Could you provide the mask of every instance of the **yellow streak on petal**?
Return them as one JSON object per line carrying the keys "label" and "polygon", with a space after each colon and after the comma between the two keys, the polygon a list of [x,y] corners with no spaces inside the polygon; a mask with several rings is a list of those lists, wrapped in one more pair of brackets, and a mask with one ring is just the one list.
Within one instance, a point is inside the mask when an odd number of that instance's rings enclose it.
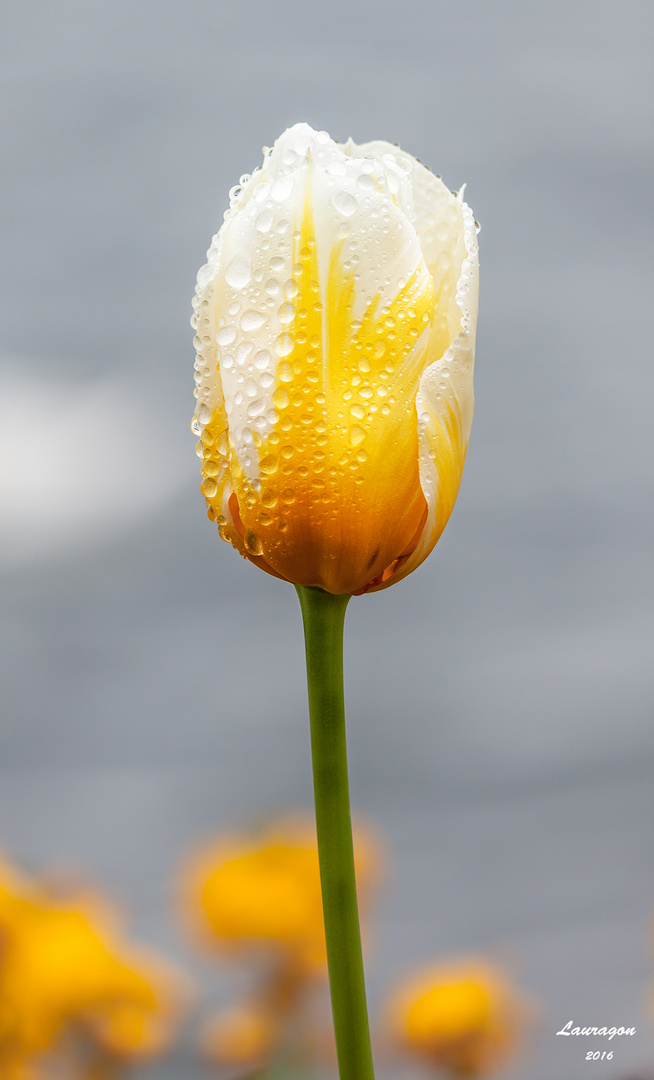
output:
{"label": "yellow streak on petal", "polygon": [[326,282],[321,283],[308,177],[302,220],[296,224],[293,279],[295,317],[280,341],[281,356],[273,399],[278,418],[274,431],[259,448],[261,488],[256,491],[232,458],[232,475],[246,537],[252,537],[252,548],[280,575],[302,585],[316,585],[338,594],[363,588],[405,550],[423,519],[426,505],[419,478],[419,451],[415,401],[434,304],[433,283],[422,263],[384,308],[377,293],[357,323],[354,314],[357,285],[353,268],[342,263],[344,239],[333,245]]}

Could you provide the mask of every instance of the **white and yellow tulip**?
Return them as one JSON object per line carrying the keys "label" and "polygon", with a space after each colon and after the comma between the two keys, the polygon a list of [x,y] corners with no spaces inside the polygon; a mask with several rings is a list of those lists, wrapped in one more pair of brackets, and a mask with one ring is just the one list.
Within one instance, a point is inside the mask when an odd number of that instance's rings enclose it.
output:
{"label": "white and yellow tulip", "polygon": [[473,411],[472,382],[478,282],[476,227],[469,206],[415,159],[385,142],[337,145],[327,134],[300,123],[282,134],[252,177],[243,177],[199,275],[195,300],[197,405],[194,422],[203,474],[202,491],[222,537],[265,571],[302,586],[317,586],[336,595],[382,589],[410,573],[426,558],[441,534],[454,505],[462,474]]}

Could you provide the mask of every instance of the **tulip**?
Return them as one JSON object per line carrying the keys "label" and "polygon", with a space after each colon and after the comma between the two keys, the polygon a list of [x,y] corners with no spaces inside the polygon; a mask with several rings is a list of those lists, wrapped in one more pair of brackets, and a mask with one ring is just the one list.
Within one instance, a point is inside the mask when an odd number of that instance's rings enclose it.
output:
{"label": "tulip", "polygon": [[299,585],[318,587],[335,595],[381,590],[411,572],[428,556],[444,529],[458,494],[472,418],[472,382],[478,282],[476,225],[467,204],[410,155],[385,142],[337,145],[325,134],[300,123],[284,133],[252,176],[243,177],[198,278],[195,301],[197,406],[194,421],[203,473],[202,491],[222,537],[263,570]]}

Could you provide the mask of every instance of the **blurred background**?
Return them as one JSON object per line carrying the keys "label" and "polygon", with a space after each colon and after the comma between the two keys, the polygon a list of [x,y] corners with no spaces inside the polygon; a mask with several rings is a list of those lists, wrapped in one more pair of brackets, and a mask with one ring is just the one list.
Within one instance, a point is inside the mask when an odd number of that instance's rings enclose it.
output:
{"label": "blurred background", "polygon": [[[451,522],[431,559],[398,587],[353,601],[347,614],[346,685],[354,808],[384,836],[390,872],[376,910],[367,971],[373,1015],[393,982],[424,959],[473,952],[501,957],[541,1009],[530,1049],[510,1075],[526,1080],[641,1077],[654,1067],[654,1018],[645,997],[654,973],[654,804],[652,488],[652,56],[654,13],[647,0],[524,3],[256,0],[247,6],[216,0],[6,0],[0,14],[3,173],[0,340],[0,571],[2,578],[2,718],[0,728],[0,848],[29,870],[68,866],[96,881],[129,911],[133,933],[196,974],[206,1000],[229,1003],[235,972],[193,957],[171,909],[176,870],[196,841],[290,805],[311,805],[310,766],[300,617],[295,591],[242,561],[206,519],[194,449],[190,304],[196,273],[226,207],[228,190],[286,127],[302,119],[339,139],[397,141],[465,194],[481,224],[481,301],[477,351],[476,415],[462,490]],[[636,1036],[613,1041],[614,1061],[585,1062],[590,1040],[555,1037],[568,1022],[636,1026]],[[154,1080],[200,1077],[190,1034],[167,1060],[138,1073]]]}

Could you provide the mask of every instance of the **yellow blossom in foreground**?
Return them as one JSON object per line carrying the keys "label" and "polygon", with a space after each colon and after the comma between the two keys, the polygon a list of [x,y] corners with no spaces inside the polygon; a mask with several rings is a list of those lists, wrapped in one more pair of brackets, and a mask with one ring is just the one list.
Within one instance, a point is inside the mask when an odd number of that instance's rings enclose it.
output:
{"label": "yellow blossom in foreground", "polygon": [[481,1077],[491,1073],[509,1059],[517,1048],[530,1011],[502,973],[481,959],[472,958],[433,966],[415,974],[401,984],[391,1002],[389,1014],[392,1031],[399,1045],[419,1056],[436,1069],[453,1078]]}
{"label": "yellow blossom in foreground", "polygon": [[127,1060],[159,1052],[170,1042],[183,1000],[182,980],[168,965],[144,949],[136,949],[124,940],[113,912],[101,898],[88,892],[57,895],[3,863],[0,867],[0,1076],[18,1080],[41,1077],[38,1063],[43,1055],[68,1050],[68,1039],[74,1031],[84,1032],[85,1041],[101,1055]]}
{"label": "yellow blossom in foreground", "polygon": [[[326,960],[322,905],[315,826],[302,816],[289,816],[269,824],[256,835],[238,835],[223,838],[198,853],[185,874],[184,898],[186,912],[205,938],[235,952],[266,950],[284,964],[307,972],[324,967]],[[374,843],[366,831],[354,828],[355,859],[360,900],[364,909],[379,863]]]}
{"label": "yellow blossom in foreground", "polygon": [[472,419],[472,386],[478,283],[477,232],[470,207],[411,155],[384,141],[341,145],[305,124],[298,124],[282,134],[253,175],[243,177],[198,277],[195,301],[197,406],[193,425],[202,462],[202,491],[222,537],[263,570],[296,584],[342,594],[379,590],[407,575],[429,555],[447,523],[459,490]]}

